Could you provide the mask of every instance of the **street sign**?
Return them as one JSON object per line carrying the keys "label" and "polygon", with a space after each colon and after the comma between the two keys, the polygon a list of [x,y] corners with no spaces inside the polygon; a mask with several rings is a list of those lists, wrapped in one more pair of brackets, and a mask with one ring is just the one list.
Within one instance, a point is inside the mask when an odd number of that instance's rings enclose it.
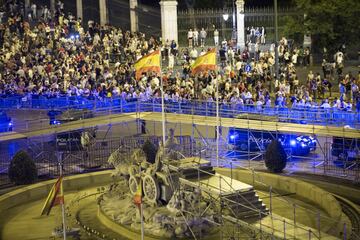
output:
{"label": "street sign", "polygon": [[252,68],[251,68],[250,64],[247,64],[245,67],[245,72],[251,72]]}

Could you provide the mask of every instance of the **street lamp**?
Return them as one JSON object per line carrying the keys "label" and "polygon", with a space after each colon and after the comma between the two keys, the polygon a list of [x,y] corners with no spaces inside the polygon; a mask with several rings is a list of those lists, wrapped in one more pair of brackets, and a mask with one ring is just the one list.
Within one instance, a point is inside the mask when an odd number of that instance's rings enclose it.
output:
{"label": "street lamp", "polygon": [[275,74],[276,80],[279,80],[279,61],[278,44],[278,8],[278,1],[276,0],[274,0],[274,16],[275,34]]}
{"label": "street lamp", "polygon": [[229,19],[229,14],[224,14],[222,15],[225,22],[226,21]]}
{"label": "street lamp", "polygon": [[232,9],[233,15],[232,13],[233,23],[232,38],[233,43],[236,45],[237,40],[236,31],[236,16],[235,11],[236,13],[235,6],[235,0],[232,0]]}
{"label": "street lamp", "polygon": [[224,21],[222,21],[222,38],[225,39],[225,27],[226,27],[225,23],[229,18],[229,14],[226,13],[226,9],[224,9],[224,14],[222,16]]}

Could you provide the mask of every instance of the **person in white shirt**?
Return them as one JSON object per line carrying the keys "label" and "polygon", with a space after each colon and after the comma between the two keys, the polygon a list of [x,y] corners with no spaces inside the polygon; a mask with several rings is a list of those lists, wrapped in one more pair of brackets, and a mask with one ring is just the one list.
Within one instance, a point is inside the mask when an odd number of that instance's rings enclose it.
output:
{"label": "person in white shirt", "polygon": [[204,29],[203,27],[201,31],[200,30],[200,35],[201,47],[204,47],[205,46],[205,42],[207,34],[207,33]]}
{"label": "person in white shirt", "polygon": [[256,103],[256,109],[259,111],[261,111],[264,103],[259,99]]}
{"label": "person in white shirt", "polygon": [[325,101],[320,107],[324,109],[330,109],[331,108],[331,104],[330,106],[329,102],[327,98]]}
{"label": "person in white shirt", "polygon": [[265,29],[263,26],[261,29],[261,44],[265,44],[266,42],[266,34]]}
{"label": "person in white shirt", "polygon": [[198,56],[198,51],[194,48],[190,51],[190,55],[191,61],[195,61]]}
{"label": "person in white shirt", "polygon": [[199,33],[196,28],[195,28],[193,32],[193,43],[194,47],[197,47],[198,45]]}
{"label": "person in white shirt", "polygon": [[291,62],[295,65],[297,65],[298,54],[297,51],[294,51],[292,57],[291,58]]}
{"label": "person in white shirt", "polygon": [[168,68],[169,70],[173,70],[174,66],[175,58],[174,60],[174,56],[171,52],[169,56]]}
{"label": "person in white shirt", "polygon": [[234,60],[235,62],[234,56],[235,58],[235,53],[233,49],[231,48],[233,47],[229,47],[228,51],[227,52],[228,60],[229,60],[231,65],[233,66],[235,64]]}
{"label": "person in white shirt", "polygon": [[36,19],[37,17],[37,6],[34,2],[31,6],[32,16],[33,19]]}
{"label": "person in white shirt", "polygon": [[188,37],[188,43],[189,47],[192,47],[193,45],[193,32],[191,28],[188,32],[187,39]]}
{"label": "person in white shirt", "polygon": [[341,51],[338,51],[335,55],[334,60],[335,60],[337,65],[341,65],[343,63],[344,55]]}
{"label": "person in white shirt", "polygon": [[151,82],[153,83],[151,84],[157,87],[161,86],[160,85],[160,81],[159,78],[155,77],[156,78],[153,78]]}

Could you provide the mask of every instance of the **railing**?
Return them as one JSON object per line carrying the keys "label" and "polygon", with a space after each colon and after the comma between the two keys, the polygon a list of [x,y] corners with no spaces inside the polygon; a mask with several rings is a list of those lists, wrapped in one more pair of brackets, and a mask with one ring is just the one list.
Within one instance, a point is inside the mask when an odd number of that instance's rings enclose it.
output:
{"label": "railing", "polygon": [[[249,119],[263,121],[287,122],[292,123],[309,124],[329,126],[338,126],[342,127],[347,126],[358,129],[360,128],[360,113],[353,111],[347,111],[333,108],[327,109],[318,108],[298,107],[291,108],[284,106],[260,106],[229,103],[220,103],[220,117]],[[85,109],[92,110],[95,116],[105,115],[114,113],[147,112],[161,112],[161,100],[156,98],[146,101],[141,101],[137,99],[105,98],[101,100],[78,97],[70,97],[50,98],[48,99],[41,97],[37,99],[24,99],[20,97],[4,98],[0,99],[0,108],[5,109],[42,109],[46,110],[53,109],[59,110],[76,109]],[[216,116],[216,106],[215,102],[208,102],[195,100],[189,101],[175,101],[167,100],[165,103],[165,111],[169,113],[188,114],[206,116]],[[250,116],[245,114],[252,114]]]}
{"label": "railing", "polygon": [[[263,126],[268,121],[276,121],[323,125],[324,126],[341,126],[348,125],[359,130],[359,114],[354,112],[348,112],[331,109],[327,110],[321,109],[316,110],[267,107],[259,108],[253,106],[226,104],[220,104],[220,116],[230,118],[254,119],[255,116]],[[100,119],[107,119],[109,123],[121,122],[121,118],[128,119],[125,113],[156,112],[161,112],[161,108],[160,99],[153,99],[147,102],[137,101],[127,101],[119,99],[107,98],[102,101],[93,100],[83,104],[81,99],[65,99],[67,101],[75,101],[70,107],[66,105],[59,109],[63,111],[72,108],[84,108],[91,109],[92,117],[103,117]],[[323,150],[320,149],[324,142],[318,142],[319,149],[324,153],[317,151],[321,156],[316,158],[312,155],[302,157],[297,155],[293,158],[306,162],[306,166],[303,170],[314,173],[339,176],[354,179],[359,182],[360,171],[358,169],[360,165],[360,161],[352,162],[351,168],[346,164],[342,167],[335,165],[330,152],[330,146],[324,146]],[[165,111],[169,113],[183,114],[188,114],[214,117],[216,114],[216,108],[215,103],[211,102],[191,101],[182,101],[176,102],[170,101],[166,101],[165,106]],[[241,151],[230,149],[225,135],[221,142],[220,153],[220,158],[235,159],[231,154],[241,156],[236,158],[240,166],[252,167],[257,166],[259,162],[254,160],[259,160],[263,159],[263,148],[255,152],[249,149]],[[34,117],[27,120],[18,120],[14,119],[14,131],[20,133],[25,133],[36,130],[49,129],[49,119],[43,116],[45,111],[40,111],[41,115],[37,118]],[[75,126],[74,130],[84,128],[85,121],[74,121],[66,124],[66,129]],[[215,150],[208,146],[198,151],[204,156],[215,156]],[[338,127],[339,135],[346,137],[346,129]],[[63,125],[56,125],[53,129],[53,133],[59,132]],[[49,108],[46,101],[42,101],[40,105],[45,109]],[[327,139],[319,140],[328,142],[333,140],[331,136],[323,137]],[[214,139],[208,138],[205,142],[214,142]],[[86,113],[79,118],[86,119]],[[277,127],[272,130],[275,132],[280,131]],[[241,127],[251,129],[251,125]],[[315,131],[311,134],[322,135]],[[25,109],[27,105],[19,105]],[[293,156],[290,151],[290,159]],[[59,101],[63,99],[55,99]],[[94,126],[98,123],[94,122]],[[10,156],[11,154],[5,153]]]}

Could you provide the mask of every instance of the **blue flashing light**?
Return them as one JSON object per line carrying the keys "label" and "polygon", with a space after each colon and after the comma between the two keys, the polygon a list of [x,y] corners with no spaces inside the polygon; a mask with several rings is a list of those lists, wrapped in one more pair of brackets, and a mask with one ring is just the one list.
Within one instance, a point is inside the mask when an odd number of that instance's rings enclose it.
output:
{"label": "blue flashing light", "polygon": [[60,125],[62,123],[56,120],[54,120],[50,123],[53,125]]}
{"label": "blue flashing light", "polygon": [[13,126],[13,123],[11,122],[9,122],[8,126],[9,124],[9,127]]}
{"label": "blue flashing light", "polygon": [[304,148],[306,147],[306,144],[305,143],[301,143],[301,147]]}
{"label": "blue flashing light", "polygon": [[296,141],[294,140],[290,140],[290,145],[292,146],[296,146]]}
{"label": "blue flashing light", "polygon": [[233,140],[237,137],[234,135],[230,135],[230,139]]}

